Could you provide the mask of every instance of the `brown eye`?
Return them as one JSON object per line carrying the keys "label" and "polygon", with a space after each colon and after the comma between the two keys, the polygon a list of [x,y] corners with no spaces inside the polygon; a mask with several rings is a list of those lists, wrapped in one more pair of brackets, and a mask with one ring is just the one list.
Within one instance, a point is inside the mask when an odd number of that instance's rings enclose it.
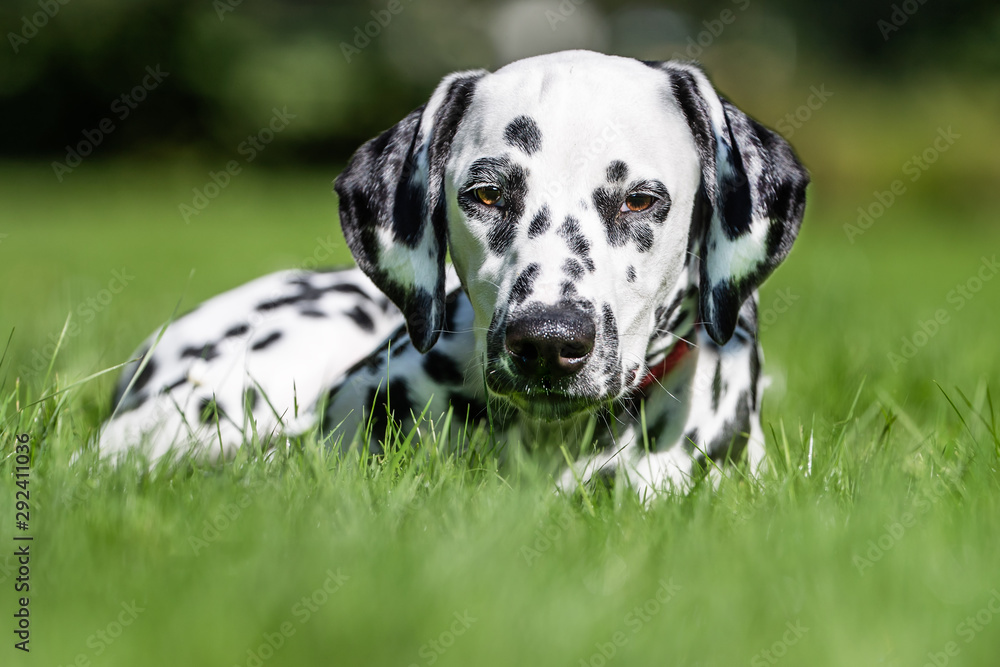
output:
{"label": "brown eye", "polygon": [[622,210],[623,212],[626,210],[634,212],[640,212],[649,208],[654,203],[654,198],[652,195],[644,193],[633,193],[626,197]]}
{"label": "brown eye", "polygon": [[477,199],[483,204],[489,206],[494,206],[500,201],[502,194],[500,188],[493,186],[482,186],[475,189],[474,193]]}

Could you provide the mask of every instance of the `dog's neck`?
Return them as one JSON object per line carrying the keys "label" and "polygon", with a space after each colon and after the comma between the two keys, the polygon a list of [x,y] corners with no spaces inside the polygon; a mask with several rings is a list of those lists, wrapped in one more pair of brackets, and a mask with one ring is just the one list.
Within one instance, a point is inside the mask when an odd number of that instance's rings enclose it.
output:
{"label": "dog's neck", "polygon": [[691,353],[695,346],[684,339],[678,338],[665,356],[658,362],[649,366],[645,376],[637,387],[638,393],[645,394],[653,386],[659,384]]}

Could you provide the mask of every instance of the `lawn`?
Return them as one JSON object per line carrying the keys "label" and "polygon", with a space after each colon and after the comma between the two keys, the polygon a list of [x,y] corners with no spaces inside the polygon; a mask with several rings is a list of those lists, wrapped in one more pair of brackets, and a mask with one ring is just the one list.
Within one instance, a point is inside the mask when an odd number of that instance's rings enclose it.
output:
{"label": "lawn", "polygon": [[[142,338],[175,311],[272,269],[350,260],[337,228],[331,171],[244,171],[187,224],[178,210],[219,166],[169,162],[87,165],[58,185],[47,164],[7,164],[0,167],[0,334],[12,336],[0,373],[0,599],[3,665],[548,665],[994,665],[1000,652],[1000,430],[999,282],[993,260],[1000,236],[988,210],[964,210],[904,197],[852,240],[842,226],[857,219],[857,201],[829,201],[815,185],[803,232],[791,256],[761,292],[762,337],[771,385],[764,398],[769,470],[758,482],[733,475],[718,486],[642,506],[623,488],[575,499],[556,495],[546,473],[528,464],[500,468],[489,455],[438,452],[428,429],[384,461],[332,456],[307,437],[269,461],[245,455],[225,465],[156,470],[101,464],[87,447],[109,404],[114,372],[76,383],[125,360]],[[15,529],[16,434],[30,434],[30,529]],[[14,649],[18,598],[29,595],[30,654]],[[30,593],[17,593],[16,548],[30,543]],[[72,315],[50,373],[49,362],[68,315]]]}

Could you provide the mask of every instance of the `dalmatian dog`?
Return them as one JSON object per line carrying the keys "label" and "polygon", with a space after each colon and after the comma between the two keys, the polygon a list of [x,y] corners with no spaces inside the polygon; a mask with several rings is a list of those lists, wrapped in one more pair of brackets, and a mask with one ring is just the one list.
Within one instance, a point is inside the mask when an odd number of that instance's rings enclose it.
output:
{"label": "dalmatian dog", "polygon": [[762,357],[757,338],[757,287],[787,255],[801,225],[809,176],[788,144],[719,95],[701,69],[687,62],[646,62],[579,50],[519,60],[494,72],[468,71],[445,76],[427,103],[360,148],[336,181],[343,232],[360,269],[331,272],[292,271],[268,276],[216,297],[149,338],[118,384],[115,412],[101,434],[101,452],[114,456],[142,446],[152,458],[197,449],[225,457],[250,441],[264,445],[312,426],[337,447],[355,443],[381,452],[390,423],[409,430],[452,410],[452,425],[489,420],[496,435],[526,452],[552,451],[589,435],[557,479],[564,489],[606,478],[622,480],[646,498],[665,488],[685,489],[708,467],[745,458],[754,472],[764,457],[759,419]]}

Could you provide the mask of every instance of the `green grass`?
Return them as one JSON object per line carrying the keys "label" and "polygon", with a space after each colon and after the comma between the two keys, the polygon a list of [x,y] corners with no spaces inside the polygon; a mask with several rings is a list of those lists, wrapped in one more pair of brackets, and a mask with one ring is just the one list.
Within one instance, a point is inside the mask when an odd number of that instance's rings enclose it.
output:
{"label": "green grass", "polygon": [[[841,228],[861,202],[828,202],[816,191],[803,232],[791,257],[762,291],[762,314],[783,295],[792,302],[763,333],[771,389],[764,395],[769,471],[757,484],[736,477],[643,507],[622,488],[581,500],[556,495],[545,472],[530,463],[500,467],[490,455],[439,452],[427,430],[384,461],[332,456],[307,438],[268,461],[247,454],[225,465],[143,471],[138,464],[112,469],[87,452],[71,466],[108,410],[113,373],[73,386],[75,382],[126,359],[138,341],[173,312],[266,271],[301,264],[327,235],[339,240],[329,173],[244,173],[189,226],[176,209],[216,166],[98,166],[75,173],[58,188],[44,164],[0,167],[2,332],[15,331],[0,372],[0,599],[3,665],[254,665],[250,655],[283,627],[294,631],[263,665],[600,665],[615,644],[613,665],[922,665],[953,648],[948,665],[994,665],[1000,646],[1000,607],[998,378],[999,280],[991,280],[959,309],[947,292],[970,279],[1000,240],[988,210],[963,216],[913,200],[902,200],[852,245]],[[13,650],[14,446],[14,433],[31,433],[31,655]],[[950,316],[914,357],[894,370],[888,356],[941,308]],[[112,270],[125,266],[136,278],[86,323],[78,307],[107,287]],[[65,340],[51,372],[31,366],[32,353],[61,330],[69,312],[80,329]],[[97,633],[115,633],[133,601],[144,610],[108,645]],[[780,658],[763,656],[777,641]],[[301,601],[316,595],[312,611]]]}

